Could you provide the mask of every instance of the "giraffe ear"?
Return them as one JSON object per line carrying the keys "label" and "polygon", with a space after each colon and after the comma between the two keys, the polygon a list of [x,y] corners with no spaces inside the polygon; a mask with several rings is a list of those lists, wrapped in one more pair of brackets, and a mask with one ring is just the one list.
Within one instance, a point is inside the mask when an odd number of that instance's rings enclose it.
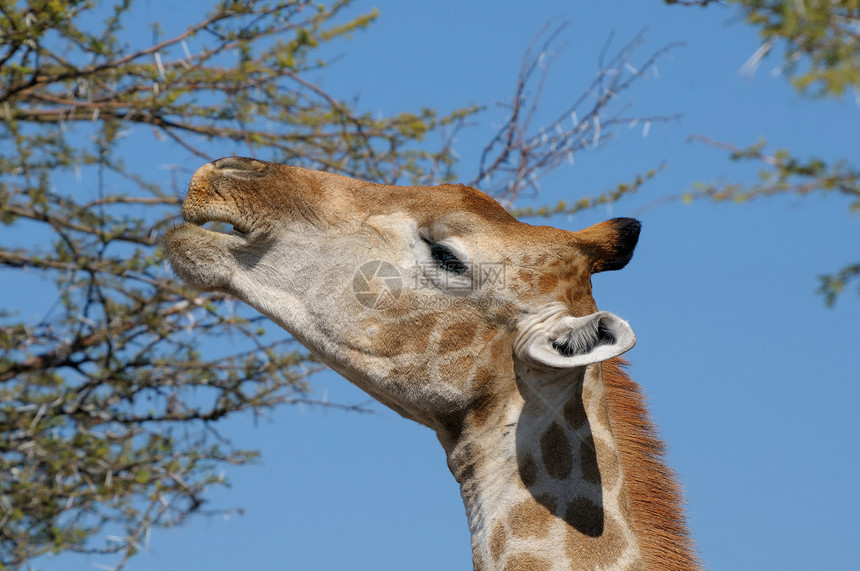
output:
{"label": "giraffe ear", "polygon": [[555,320],[544,320],[530,324],[518,337],[516,343],[516,352],[520,358],[535,365],[551,368],[572,368],[585,366],[604,361],[617,356],[632,348],[635,343],[635,334],[626,322],[610,312],[602,311],[583,317],[565,315]]}
{"label": "giraffe ear", "polygon": [[589,227],[575,233],[579,245],[591,262],[591,273],[606,271],[619,270],[626,266],[632,257],[641,229],[641,222],[632,218],[615,218]]}

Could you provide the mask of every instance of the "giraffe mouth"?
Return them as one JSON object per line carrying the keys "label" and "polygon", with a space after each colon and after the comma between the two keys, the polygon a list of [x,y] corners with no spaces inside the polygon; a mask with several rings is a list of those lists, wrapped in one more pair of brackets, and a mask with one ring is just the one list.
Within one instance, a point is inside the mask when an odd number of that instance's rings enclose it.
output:
{"label": "giraffe mouth", "polygon": [[182,216],[187,225],[198,228],[210,233],[235,237],[248,240],[252,233],[252,226],[237,213],[232,213],[221,205],[214,205],[213,207],[200,209],[188,208],[187,201],[183,205]]}
{"label": "giraffe mouth", "polygon": [[241,224],[218,218],[216,218],[200,223],[190,223],[206,231],[241,238],[247,240],[251,230],[248,227]]}
{"label": "giraffe mouth", "polygon": [[[209,233],[247,239],[252,236],[257,217],[251,216],[233,194],[231,180],[243,174],[249,170],[251,174],[261,175],[257,171],[262,167],[252,160],[251,166],[243,169],[246,163],[239,159],[229,158],[205,165],[197,170],[189,183],[187,195],[181,206],[181,215],[185,223],[192,228],[204,230]],[[225,174],[229,180],[225,183],[221,179]]]}

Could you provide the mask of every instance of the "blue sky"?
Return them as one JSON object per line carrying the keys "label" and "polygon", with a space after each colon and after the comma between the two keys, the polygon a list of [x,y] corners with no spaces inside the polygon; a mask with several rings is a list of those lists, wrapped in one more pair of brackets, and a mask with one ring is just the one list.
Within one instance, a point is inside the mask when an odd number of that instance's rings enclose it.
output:
{"label": "blue sky", "polygon": [[[683,115],[669,123],[618,131],[618,140],[595,152],[587,151],[543,181],[537,201],[552,203],[603,190],[665,162],[665,169],[635,195],[616,204],[550,223],[574,230],[613,216],[637,216],[644,226],[635,258],[625,270],[594,277],[597,305],[629,320],[639,344],[628,354],[633,378],[643,385],[669,451],[668,458],[685,487],[691,529],[703,559],[710,569],[847,569],[860,562],[858,468],[860,377],[855,360],[860,348],[860,297],[850,291],[830,310],[814,292],[818,276],[857,261],[860,223],[840,197],[786,197],[740,205],[661,203],[660,198],[690,190],[696,181],[753,181],[756,169],[730,162],[723,151],[687,140],[695,133],[743,146],[764,137],[801,155],[856,159],[860,141],[860,109],[854,101],[808,101],[770,71],[781,62],[766,59],[754,76],[739,71],[759,45],[756,34],[728,10],[671,8],[658,1],[460,0],[358,2],[354,13],[379,8],[379,21],[335,50],[342,58],[318,76],[324,87],[341,98],[358,97],[360,109],[385,115],[422,106],[450,109],[474,103],[490,105],[479,126],[457,139],[463,179],[471,178],[481,145],[504,115],[495,105],[512,94],[523,51],[546,23],[568,21],[543,99],[548,115],[561,110],[595,76],[599,51],[612,33],[617,46],[644,30],[647,43],[632,61],[633,65],[670,42],[684,42],[659,63],[659,72],[625,95],[635,115]],[[263,450],[260,465],[227,469],[232,488],[213,490],[211,507],[242,507],[244,515],[196,519],[176,529],[153,532],[147,551],[131,560],[127,570],[247,569],[470,569],[469,535],[460,494],[433,433],[375,404],[376,415],[361,415],[316,409],[285,408],[258,422],[245,418],[231,421],[228,432],[241,445]],[[316,376],[315,395],[342,402],[364,402],[368,398],[334,373]],[[94,556],[36,562],[43,569],[96,568],[113,560]],[[162,15],[164,3],[152,1],[146,7],[154,19]],[[207,5],[195,0],[182,8]]]}

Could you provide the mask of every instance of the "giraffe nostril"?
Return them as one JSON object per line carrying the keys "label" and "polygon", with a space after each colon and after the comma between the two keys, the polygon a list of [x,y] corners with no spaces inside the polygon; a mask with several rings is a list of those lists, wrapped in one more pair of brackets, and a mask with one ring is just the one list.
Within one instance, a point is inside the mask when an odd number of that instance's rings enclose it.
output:
{"label": "giraffe nostril", "polygon": [[213,166],[215,170],[228,173],[241,178],[254,178],[266,176],[267,167],[266,163],[254,159],[242,157],[228,157],[214,161]]}

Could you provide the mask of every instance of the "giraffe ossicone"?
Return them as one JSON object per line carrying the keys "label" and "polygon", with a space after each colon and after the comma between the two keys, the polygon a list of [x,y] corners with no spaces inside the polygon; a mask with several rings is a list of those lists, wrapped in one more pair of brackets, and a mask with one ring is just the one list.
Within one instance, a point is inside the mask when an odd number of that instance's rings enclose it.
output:
{"label": "giraffe ossicone", "polygon": [[[662,460],[662,446],[649,419],[638,388],[621,369],[617,358],[636,342],[629,324],[608,311],[598,311],[591,292],[591,274],[623,268],[629,262],[639,236],[640,223],[628,218],[613,219],[576,232],[521,223],[489,196],[466,186],[404,187],[375,184],[333,174],[232,156],[203,166],[193,176],[181,211],[185,222],[164,234],[163,245],[176,275],[197,289],[230,293],[271,318],[332,368],[391,409],[434,430],[446,453],[449,468],[460,485],[471,532],[474,569],[695,569],[699,567],[684,520],[678,484]],[[232,223],[236,232],[224,233],[203,227],[209,221]]]}

